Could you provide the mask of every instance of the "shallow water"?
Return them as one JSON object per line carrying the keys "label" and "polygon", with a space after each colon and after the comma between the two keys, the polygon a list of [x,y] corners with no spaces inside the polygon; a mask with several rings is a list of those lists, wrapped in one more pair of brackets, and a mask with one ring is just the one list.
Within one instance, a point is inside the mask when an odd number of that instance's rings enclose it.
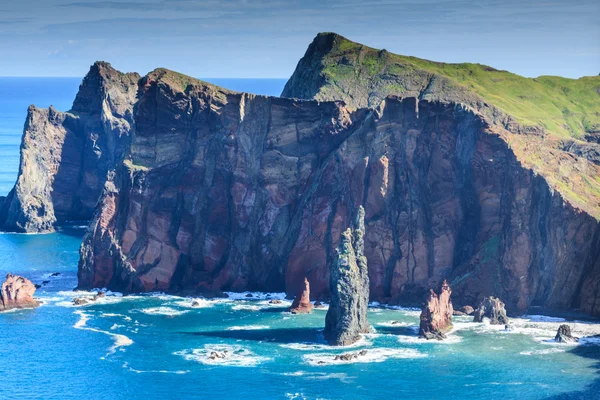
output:
{"label": "shallow water", "polygon": [[[598,367],[600,348],[596,340],[588,340],[579,345],[558,345],[551,341],[561,320],[537,315],[512,319],[513,331],[507,332],[500,327],[472,323],[468,317],[455,318],[455,329],[445,342],[428,342],[417,338],[418,310],[372,306],[368,315],[374,331],[349,348],[332,348],[323,343],[322,332],[326,310],[316,310],[312,315],[291,315],[284,310],[290,303],[271,305],[268,298],[282,298],[281,294],[256,294],[250,299],[243,293],[219,300],[197,299],[199,308],[190,307],[194,299],[157,294],[122,297],[114,293],[91,305],[76,307],[70,303],[75,294],[78,251],[84,228],[69,228],[53,234],[33,235],[0,234],[0,276],[10,272],[24,275],[36,283],[49,282],[35,293],[44,303],[40,308],[0,314],[0,399],[79,399],[97,397],[112,399],[244,398],[259,399],[354,399],[377,398],[428,399],[590,399],[599,398]],[[600,334],[600,324],[570,322],[575,334],[581,336]],[[351,363],[333,360],[337,353],[367,351]],[[64,96],[62,109],[68,109],[78,83],[76,79]],[[10,164],[5,157],[12,152],[1,146],[5,137],[0,128],[0,155],[3,167]],[[14,167],[6,167],[12,178],[3,186],[11,186],[17,173]],[[0,78],[0,99],[8,93]],[[223,359],[209,356],[214,351],[227,354]],[[50,103],[34,99],[29,101],[45,107]],[[7,126],[0,113],[0,126]],[[11,135],[21,135],[10,128]]]}

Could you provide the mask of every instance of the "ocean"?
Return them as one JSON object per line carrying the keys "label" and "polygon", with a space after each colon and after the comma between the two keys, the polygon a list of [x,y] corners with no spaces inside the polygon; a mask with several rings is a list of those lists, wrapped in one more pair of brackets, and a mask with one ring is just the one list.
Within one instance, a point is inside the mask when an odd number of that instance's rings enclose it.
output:
{"label": "ocean", "polygon": [[[99,397],[110,399],[365,399],[600,399],[600,338],[587,338],[574,345],[555,344],[552,340],[563,318],[529,315],[511,319],[512,331],[505,331],[503,326],[473,323],[470,317],[455,317],[455,328],[444,342],[418,340],[419,310],[371,305],[368,318],[374,330],[355,345],[344,349],[327,347],[322,336],[326,310],[316,310],[310,315],[291,315],[285,311],[290,302],[281,294],[233,293],[226,299],[185,298],[156,293],[139,296],[122,296],[115,292],[90,305],[74,306],[71,301],[74,296],[90,296],[94,293],[75,293],[78,249],[86,227],[70,227],[47,235],[0,234],[0,276],[12,271],[44,286],[35,293],[44,304],[37,309],[0,313],[0,399],[85,399]],[[15,182],[18,167],[20,138],[28,104],[46,107],[52,103],[59,110],[69,110],[79,84],[79,78],[0,78],[0,195],[5,195]],[[211,80],[230,89],[277,95],[283,87],[284,80],[239,80]],[[575,335],[583,337],[600,334],[599,323],[569,320]],[[347,362],[334,360],[336,354],[365,350],[366,354]],[[229,354],[225,359],[210,357],[214,351]],[[272,298],[282,299],[283,304],[270,304]]]}

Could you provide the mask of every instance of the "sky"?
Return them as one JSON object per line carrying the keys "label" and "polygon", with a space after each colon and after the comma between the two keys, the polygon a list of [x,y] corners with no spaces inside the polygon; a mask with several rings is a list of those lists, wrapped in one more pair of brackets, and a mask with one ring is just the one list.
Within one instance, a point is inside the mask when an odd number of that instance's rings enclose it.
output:
{"label": "sky", "polygon": [[196,77],[212,78],[288,78],[317,32],[336,32],[354,41],[395,53],[446,62],[475,62],[527,76],[556,75],[573,78],[600,74],[600,0],[377,0],[369,1],[347,0],[227,0],[223,1],[167,0],[0,0],[0,76],[83,76],[95,60],[107,61],[123,72],[135,71],[144,74],[158,67],[164,67]]}

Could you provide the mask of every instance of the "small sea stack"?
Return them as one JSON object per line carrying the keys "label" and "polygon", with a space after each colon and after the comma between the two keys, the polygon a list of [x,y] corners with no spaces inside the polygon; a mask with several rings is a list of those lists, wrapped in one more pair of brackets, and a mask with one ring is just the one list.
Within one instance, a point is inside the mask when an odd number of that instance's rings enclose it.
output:
{"label": "small sea stack", "polygon": [[292,314],[307,314],[313,312],[313,305],[310,301],[310,285],[308,280],[305,276],[303,288],[297,296],[296,296],[289,310]]}
{"label": "small sea stack", "polygon": [[39,304],[36,300],[32,299],[37,287],[29,280],[25,278],[11,274],[7,274],[5,281],[2,285],[0,295],[0,311],[5,311],[20,308],[33,308],[39,306]]}
{"label": "small sea stack", "polygon": [[490,296],[482,301],[477,309],[474,313],[474,322],[483,322],[484,318],[489,318],[490,324],[493,325],[505,325],[510,324],[506,312],[505,305],[500,299]]}
{"label": "small sea stack", "polygon": [[572,336],[571,329],[569,325],[565,324],[561,324],[558,329],[554,340],[558,343],[574,343],[579,341],[579,338]]}
{"label": "small sea stack", "polygon": [[359,340],[362,333],[368,333],[370,328],[367,319],[367,311],[369,296],[369,284],[367,260],[364,254],[364,236],[365,232],[364,217],[365,213],[362,205],[358,211],[353,227],[348,229],[341,234],[340,242],[335,259],[331,268],[330,281],[331,300],[327,314],[324,335],[330,345],[349,345]]}
{"label": "small sea stack", "polygon": [[451,300],[451,288],[445,279],[438,294],[431,290],[424,304],[420,317],[419,336],[429,340],[434,339],[441,340],[445,338],[445,333],[449,331],[452,327],[452,322],[453,308]]}

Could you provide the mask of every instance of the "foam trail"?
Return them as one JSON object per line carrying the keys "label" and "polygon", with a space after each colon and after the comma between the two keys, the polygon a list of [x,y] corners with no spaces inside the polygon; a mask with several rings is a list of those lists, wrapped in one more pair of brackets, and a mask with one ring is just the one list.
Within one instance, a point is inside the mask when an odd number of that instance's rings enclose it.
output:
{"label": "foam trail", "polygon": [[73,312],[81,317],[73,326],[76,329],[85,330],[100,333],[106,334],[112,338],[114,342],[112,346],[108,350],[107,354],[100,359],[105,359],[106,357],[115,353],[118,349],[129,346],[134,343],[131,339],[124,335],[105,331],[87,326],[87,322],[90,320],[91,316],[87,314],[80,310]]}

